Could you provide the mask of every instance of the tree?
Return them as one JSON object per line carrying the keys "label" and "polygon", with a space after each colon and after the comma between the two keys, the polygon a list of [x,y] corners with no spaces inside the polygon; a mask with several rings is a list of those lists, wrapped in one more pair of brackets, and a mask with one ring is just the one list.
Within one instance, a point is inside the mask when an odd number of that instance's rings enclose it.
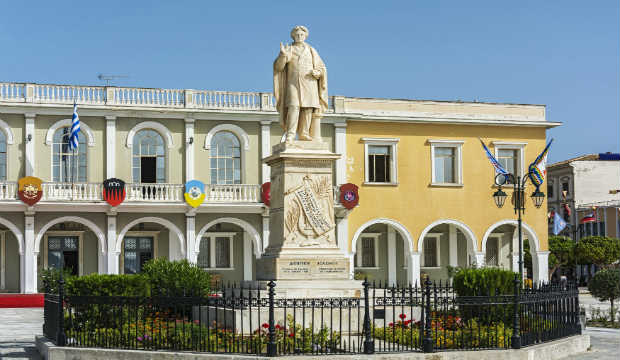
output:
{"label": "tree", "polygon": [[581,239],[576,245],[575,252],[578,260],[580,264],[594,264],[602,268],[606,268],[620,260],[620,239],[600,236],[590,236]]}
{"label": "tree", "polygon": [[611,305],[610,311],[612,324],[613,324],[615,315],[614,302],[616,299],[620,298],[620,269],[605,269],[596,273],[593,278],[589,281],[588,286],[590,293],[601,301],[610,301]]}
{"label": "tree", "polygon": [[563,266],[574,264],[574,254],[575,242],[571,239],[565,236],[551,236],[549,239],[549,250],[550,252],[548,262],[550,271],[549,276],[551,278],[556,270]]}

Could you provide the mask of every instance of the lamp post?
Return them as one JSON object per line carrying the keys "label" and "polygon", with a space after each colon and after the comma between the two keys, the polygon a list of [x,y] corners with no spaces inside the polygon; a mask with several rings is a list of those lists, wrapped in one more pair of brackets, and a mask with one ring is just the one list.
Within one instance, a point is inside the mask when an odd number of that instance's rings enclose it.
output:
{"label": "lamp post", "polygon": [[[519,307],[520,293],[523,277],[523,254],[522,231],[522,214],[525,210],[525,187],[529,174],[529,172],[522,177],[516,177],[512,174],[498,174],[495,178],[495,182],[499,187],[497,191],[492,195],[495,203],[498,208],[502,208],[508,195],[502,190],[502,186],[508,182],[513,185],[514,210],[518,217],[519,266],[519,278],[515,279],[514,288],[515,292],[513,334],[511,338],[511,344],[513,349],[517,349],[521,348],[520,326]],[[545,195],[537,187],[531,196],[536,208],[540,208],[543,204]]]}

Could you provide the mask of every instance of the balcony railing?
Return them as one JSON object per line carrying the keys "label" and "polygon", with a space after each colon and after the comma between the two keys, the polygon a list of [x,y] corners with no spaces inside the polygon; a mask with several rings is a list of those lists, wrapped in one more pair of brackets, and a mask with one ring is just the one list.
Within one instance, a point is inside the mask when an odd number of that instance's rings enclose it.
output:
{"label": "balcony railing", "polygon": [[[78,183],[46,182],[42,184],[43,193],[41,201],[103,201],[102,192],[104,186],[100,183]],[[126,202],[184,202],[184,184],[152,183],[133,183],[126,185]],[[256,203],[261,202],[260,191],[260,185],[246,184],[220,185],[209,185],[205,188],[205,203]],[[16,182],[0,182],[0,200],[16,200],[18,187]]]}

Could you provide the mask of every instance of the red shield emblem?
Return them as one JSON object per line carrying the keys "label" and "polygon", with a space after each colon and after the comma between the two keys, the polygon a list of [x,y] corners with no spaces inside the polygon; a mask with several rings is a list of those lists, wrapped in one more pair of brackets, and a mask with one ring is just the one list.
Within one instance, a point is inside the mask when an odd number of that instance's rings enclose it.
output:
{"label": "red shield emblem", "polygon": [[340,202],[346,209],[350,210],[356,206],[357,206],[359,201],[358,188],[355,184],[348,183],[340,186]]}
{"label": "red shield emblem", "polygon": [[116,178],[112,178],[104,180],[103,185],[103,199],[112,206],[117,206],[124,201],[126,194],[124,181]]}
{"label": "red shield emblem", "polygon": [[32,206],[40,200],[42,196],[42,180],[36,177],[28,176],[29,177],[20,178],[18,181],[18,196],[22,201],[30,206]]}
{"label": "red shield emblem", "polygon": [[261,199],[263,203],[267,206],[270,206],[270,189],[271,183],[269,182],[267,182],[261,185]]}

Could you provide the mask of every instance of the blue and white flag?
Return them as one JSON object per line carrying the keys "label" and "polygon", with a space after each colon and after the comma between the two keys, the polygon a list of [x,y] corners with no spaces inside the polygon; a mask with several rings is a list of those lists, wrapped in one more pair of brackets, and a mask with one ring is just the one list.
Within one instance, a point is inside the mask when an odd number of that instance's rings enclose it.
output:
{"label": "blue and white flag", "polygon": [[492,154],[481,139],[479,139],[488,158],[492,165],[495,169],[496,174],[501,174],[505,175],[509,174],[507,170],[504,169],[504,168]]}
{"label": "blue and white flag", "polygon": [[553,231],[554,235],[558,235],[567,225],[567,223],[562,218],[557,211],[556,213],[555,211],[553,227]]}
{"label": "blue and white flag", "polygon": [[79,117],[77,111],[77,105],[78,104],[74,103],[72,119],[71,130],[69,141],[69,149],[71,150],[75,150],[77,149],[79,145],[78,134],[80,130],[80,122]]}

